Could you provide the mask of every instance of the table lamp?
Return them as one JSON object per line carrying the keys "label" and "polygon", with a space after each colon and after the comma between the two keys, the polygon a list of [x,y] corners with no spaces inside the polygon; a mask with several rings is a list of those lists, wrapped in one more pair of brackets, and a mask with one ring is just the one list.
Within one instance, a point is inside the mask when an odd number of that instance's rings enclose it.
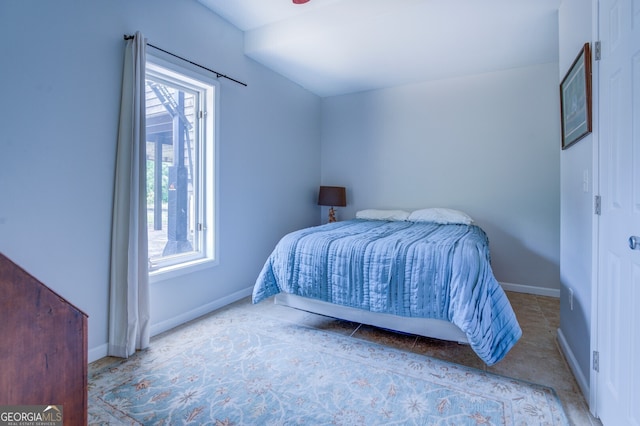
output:
{"label": "table lamp", "polygon": [[334,207],[339,206],[343,207],[346,206],[346,192],[345,187],[329,186],[320,186],[318,200],[318,205],[325,206],[330,206],[329,213],[329,222],[336,222]]}

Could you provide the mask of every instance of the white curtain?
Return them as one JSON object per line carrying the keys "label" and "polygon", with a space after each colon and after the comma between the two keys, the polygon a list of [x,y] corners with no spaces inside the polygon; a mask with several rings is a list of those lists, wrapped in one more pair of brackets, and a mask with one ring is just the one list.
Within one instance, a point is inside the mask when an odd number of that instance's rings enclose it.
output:
{"label": "white curtain", "polygon": [[126,358],[131,355],[138,349],[143,349],[149,346],[150,334],[150,318],[148,268],[148,253],[146,203],[145,78],[146,42],[141,33],[136,31],[135,36],[126,42],[121,100],[120,120],[119,124],[115,182],[111,248],[109,340],[108,355]]}

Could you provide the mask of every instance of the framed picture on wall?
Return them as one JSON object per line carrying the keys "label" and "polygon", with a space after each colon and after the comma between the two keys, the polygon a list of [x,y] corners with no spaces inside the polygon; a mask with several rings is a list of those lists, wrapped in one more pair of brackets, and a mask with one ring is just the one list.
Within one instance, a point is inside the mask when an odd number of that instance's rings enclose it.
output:
{"label": "framed picture on wall", "polygon": [[562,149],[565,149],[583,138],[592,131],[592,105],[591,82],[591,56],[589,43],[586,42],[563,79],[560,85],[561,118],[562,138]]}

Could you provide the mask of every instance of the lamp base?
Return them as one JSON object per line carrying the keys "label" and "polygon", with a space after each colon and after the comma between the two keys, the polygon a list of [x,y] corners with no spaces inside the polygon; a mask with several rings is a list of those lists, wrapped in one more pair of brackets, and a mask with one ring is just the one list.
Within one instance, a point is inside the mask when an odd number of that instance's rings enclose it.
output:
{"label": "lamp base", "polygon": [[335,211],[333,207],[332,206],[329,210],[329,216],[328,214],[329,219],[329,223],[336,222]]}

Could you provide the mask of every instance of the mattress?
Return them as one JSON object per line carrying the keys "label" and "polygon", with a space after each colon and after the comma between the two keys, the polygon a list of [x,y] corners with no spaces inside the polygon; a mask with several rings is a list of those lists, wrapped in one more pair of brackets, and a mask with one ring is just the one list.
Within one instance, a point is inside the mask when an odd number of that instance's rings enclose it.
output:
{"label": "mattress", "polygon": [[483,230],[475,224],[440,224],[432,222],[395,221],[354,219],[299,230],[285,235],[278,243],[266,261],[256,281],[253,292],[253,302],[257,303],[269,297],[282,292],[343,306],[402,317],[431,318],[451,322],[462,330],[472,348],[487,365],[493,365],[504,357],[521,336],[522,332],[506,295],[495,278],[491,269],[488,238]]}

